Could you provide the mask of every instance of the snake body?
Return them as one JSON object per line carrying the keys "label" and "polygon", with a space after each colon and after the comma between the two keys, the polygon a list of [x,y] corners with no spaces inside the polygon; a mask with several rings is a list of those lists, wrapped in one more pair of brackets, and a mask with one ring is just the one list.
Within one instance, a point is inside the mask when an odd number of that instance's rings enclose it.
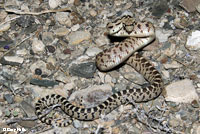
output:
{"label": "snake body", "polygon": [[[120,105],[131,102],[131,101],[136,102],[143,102],[148,101],[154,99],[159,96],[162,91],[163,87],[163,83],[161,75],[152,65],[149,61],[139,55],[136,51],[141,48],[148,44],[155,38],[153,25],[149,22],[137,22],[130,16],[125,16],[120,19],[118,19],[113,22],[107,24],[108,33],[113,36],[129,36],[125,40],[118,44],[100,53],[96,57],[96,66],[102,71],[107,71],[113,68],[123,62],[131,66],[144,76],[144,77],[150,84],[149,86],[142,88],[137,88],[122,90],[108,97],[105,101],[98,105],[94,107],[88,108],[84,108],[78,107],[69,102],[67,99],[59,95],[53,94],[40,99],[36,104],[36,114],[41,121],[47,124],[52,124],[53,120],[42,115],[42,111],[46,108],[55,104],[60,104],[63,111],[72,118],[89,121],[90,120],[94,120],[98,118],[102,115],[108,114],[109,113]],[[61,127],[69,125],[69,123],[60,122],[56,124]]]}

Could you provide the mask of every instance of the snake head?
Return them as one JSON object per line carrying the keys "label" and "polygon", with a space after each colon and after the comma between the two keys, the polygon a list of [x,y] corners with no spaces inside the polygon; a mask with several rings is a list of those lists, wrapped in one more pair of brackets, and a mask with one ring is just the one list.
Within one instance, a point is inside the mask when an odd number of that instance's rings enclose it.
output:
{"label": "snake head", "polygon": [[120,31],[123,27],[123,24],[121,20],[119,19],[116,20],[116,21],[108,23],[106,27],[107,29],[108,34],[110,35],[114,35]]}
{"label": "snake head", "polygon": [[119,36],[123,37],[128,35],[129,33],[133,31],[135,23],[135,20],[133,19],[134,18],[128,15],[126,15],[121,18],[107,24],[107,28],[106,26],[108,34],[112,36]]}

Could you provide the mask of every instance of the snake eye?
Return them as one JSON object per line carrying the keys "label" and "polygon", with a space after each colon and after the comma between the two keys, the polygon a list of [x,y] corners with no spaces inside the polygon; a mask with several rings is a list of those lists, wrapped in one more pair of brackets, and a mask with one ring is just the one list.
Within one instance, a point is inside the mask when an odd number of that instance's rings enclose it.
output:
{"label": "snake eye", "polygon": [[112,29],[114,27],[112,26],[107,26],[108,29]]}

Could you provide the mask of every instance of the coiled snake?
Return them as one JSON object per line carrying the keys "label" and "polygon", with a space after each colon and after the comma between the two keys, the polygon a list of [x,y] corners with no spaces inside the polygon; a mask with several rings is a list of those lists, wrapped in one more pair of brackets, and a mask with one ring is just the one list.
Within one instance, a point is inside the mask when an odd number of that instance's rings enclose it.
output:
{"label": "coiled snake", "polygon": [[[42,111],[47,107],[51,106],[55,104],[60,104],[63,111],[72,118],[80,120],[94,120],[98,118],[102,115],[109,113],[120,105],[127,103],[131,101],[138,102],[143,102],[148,101],[154,99],[159,96],[162,91],[163,86],[163,82],[160,74],[152,65],[149,61],[139,55],[136,51],[150,43],[155,37],[154,29],[153,25],[149,22],[137,22],[130,16],[124,16],[120,19],[118,19],[111,23],[107,24],[108,33],[112,36],[121,36],[128,37],[123,41],[116,45],[100,53],[96,57],[96,66],[100,69],[98,70],[106,71],[111,69],[123,62],[131,66],[144,76],[144,77],[150,84],[149,86],[142,88],[135,88],[126,90],[122,90],[114,94],[108,98],[103,102],[97,106],[89,108],[81,108],[76,106],[72,104],[65,98],[59,95],[52,94],[40,99],[36,104],[36,114],[41,121],[47,124],[52,124],[53,120],[42,115]],[[67,123],[63,122],[60,123],[56,122],[57,126],[67,126],[70,122]]]}

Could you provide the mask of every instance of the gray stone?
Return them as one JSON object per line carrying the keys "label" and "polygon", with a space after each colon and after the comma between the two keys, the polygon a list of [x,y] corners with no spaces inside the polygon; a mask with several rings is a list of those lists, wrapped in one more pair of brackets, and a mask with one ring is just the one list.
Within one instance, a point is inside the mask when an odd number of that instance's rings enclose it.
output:
{"label": "gray stone", "polygon": [[26,113],[28,117],[35,116],[35,108],[31,106],[28,102],[24,101],[21,102],[21,106],[23,110],[24,112],[25,110],[25,114]]}
{"label": "gray stone", "polygon": [[18,66],[20,66],[23,62],[24,60],[25,59],[18,56],[3,56],[5,57],[1,58],[0,63],[4,65]]}
{"label": "gray stone", "polygon": [[36,79],[31,79],[30,82],[30,84],[41,86],[46,87],[52,87],[59,84],[58,82],[50,80],[46,80],[42,79],[44,80]]}
{"label": "gray stone", "polygon": [[76,65],[78,64],[73,64],[70,68],[69,70],[70,74],[77,76],[83,77],[86,78],[93,78],[94,76],[94,74],[96,70],[96,66],[94,62],[89,62],[87,63],[83,63]]}
{"label": "gray stone", "polygon": [[11,94],[5,94],[4,97],[6,101],[10,104],[14,103],[13,102],[13,98]]}

